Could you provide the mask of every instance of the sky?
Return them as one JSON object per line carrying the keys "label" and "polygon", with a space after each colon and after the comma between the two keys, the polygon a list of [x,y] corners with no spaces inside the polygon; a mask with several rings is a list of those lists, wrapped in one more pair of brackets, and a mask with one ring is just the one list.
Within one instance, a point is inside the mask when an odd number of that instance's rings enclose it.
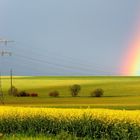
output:
{"label": "sky", "polygon": [[0,50],[4,50],[12,52],[12,56],[6,56],[0,57],[0,68],[2,75],[8,75],[12,67],[14,75],[122,75],[120,70],[122,66],[123,58],[128,48],[127,44],[133,36],[135,25],[138,19],[140,6],[140,0],[68,0],[21,0],[23,1],[15,0],[0,0],[0,38],[5,38],[9,40],[14,40],[15,42],[8,43],[8,45],[0,44]]}

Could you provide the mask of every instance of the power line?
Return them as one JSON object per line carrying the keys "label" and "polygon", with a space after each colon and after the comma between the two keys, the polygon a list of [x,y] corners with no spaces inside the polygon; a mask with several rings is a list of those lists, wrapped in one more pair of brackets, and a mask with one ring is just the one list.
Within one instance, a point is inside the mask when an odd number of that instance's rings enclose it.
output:
{"label": "power line", "polygon": [[[67,66],[61,63],[62,64],[60,64],[55,62],[55,64],[53,61],[54,64],[58,66],[59,65],[60,66],[61,65],[61,67],[65,67],[70,68],[71,67],[72,68],[76,68],[80,69],[89,70],[89,69],[93,71],[103,72],[104,73],[108,75],[112,75],[114,72],[109,71],[105,70],[102,70],[105,68],[102,68],[98,65],[94,63],[93,65],[89,64],[88,65],[88,61],[86,64],[84,64],[80,62],[75,62],[78,61],[72,58],[68,58],[71,59],[67,61],[69,61],[74,64],[75,63],[81,66],[76,66],[78,65],[74,66]],[[64,61],[62,62],[66,61],[66,58],[67,58],[69,57],[64,57],[62,58],[61,58],[61,62]],[[61,55],[56,55],[52,54],[51,56],[59,56]],[[28,56],[24,56],[24,57],[28,57],[29,59],[33,59],[35,58],[30,58]],[[30,50],[33,55],[34,51],[32,50]],[[48,61],[50,62],[47,61],[46,63],[50,63],[49,64],[53,62]],[[44,61],[44,57],[42,61],[41,59],[42,63]],[[37,60],[35,57],[36,61],[40,61],[41,60]],[[60,59],[60,58],[57,57],[57,60]],[[45,58],[47,56],[45,53]],[[40,54],[41,56],[43,55],[41,54]],[[94,68],[90,68],[93,67],[94,66]],[[19,46],[18,48],[20,48]]]}
{"label": "power line", "polygon": [[[45,51],[45,56],[47,52],[48,53],[47,56],[50,55],[52,56],[50,57],[53,57],[57,59],[60,58],[62,60],[70,59],[69,60],[69,61],[74,62],[74,63],[87,66],[87,65],[91,67],[94,66],[96,66],[97,69],[97,67],[101,69],[101,68],[105,68],[106,67],[107,69],[108,66],[105,66],[101,65],[103,66],[100,65],[96,62],[94,60],[94,63],[92,59],[93,66],[92,64],[90,64],[92,63],[87,60],[86,59],[86,63],[82,63],[83,60],[78,58],[74,58],[70,56],[68,56],[58,52],[58,53],[53,51],[47,50],[48,51],[43,50]],[[28,46],[29,46],[30,49],[31,44],[30,47],[28,44],[22,43],[21,44],[21,45]],[[38,50],[39,50],[38,48],[37,52],[35,53],[38,53],[39,55],[41,55],[43,54],[41,53],[39,54],[39,52]],[[30,50],[30,52],[34,53],[35,51],[36,50]]]}
{"label": "power line", "polygon": [[8,43],[13,42],[15,42],[13,40],[9,40],[4,38],[0,38],[0,43],[4,43],[5,45],[5,47]]}
{"label": "power line", "polygon": [[92,69],[88,67],[84,68],[86,67],[74,66],[72,66],[61,64],[58,63],[45,60],[35,58],[27,56],[19,55],[20,54],[15,54],[15,56],[20,57],[21,57],[30,61],[38,62],[41,63],[51,65],[55,67],[57,67],[70,70],[78,70],[86,72],[85,71],[88,73],[90,71],[91,72],[90,75],[93,74],[95,73],[93,72],[105,72],[103,73],[107,72],[102,70],[96,69]]}
{"label": "power line", "polygon": [[[22,45],[18,45],[18,47],[15,46],[17,45],[14,45],[14,49],[16,47],[16,51],[18,50],[23,53],[21,54],[19,53],[16,54],[15,53],[16,57],[20,57],[25,59],[31,61],[39,63],[46,64],[50,66],[52,66],[58,69],[62,69],[76,71],[82,71],[82,75],[84,70],[85,75],[86,73],[87,75],[89,71],[91,73],[88,75],[94,75],[96,73],[97,76],[97,73],[103,73],[107,75],[113,75],[114,73],[115,72],[108,70],[104,70],[108,67],[105,68],[105,66],[100,66],[98,63],[97,65],[94,61],[94,64],[88,64],[91,62],[82,63],[81,61],[83,60],[79,59],[76,59],[72,57],[61,55],[63,54],[58,54],[54,52],[50,53],[48,54],[52,57],[57,59],[54,61],[58,61],[59,62],[54,62],[50,61],[50,57],[47,56],[49,51],[45,52],[45,56],[44,57],[42,52],[41,54],[37,49],[37,51],[29,49],[25,49],[25,46],[28,46],[28,48],[32,48],[30,46],[24,43],[18,42],[15,42]],[[43,57],[42,59],[38,59],[37,56]],[[32,54],[32,56],[32,57],[27,55],[28,54]],[[37,53],[37,54],[34,58],[33,56]],[[19,46],[23,46],[24,44],[24,48]],[[67,64],[63,64],[66,62],[67,62]],[[23,54],[27,54],[25,55],[27,56],[23,55]],[[71,62],[71,66],[70,64]]]}

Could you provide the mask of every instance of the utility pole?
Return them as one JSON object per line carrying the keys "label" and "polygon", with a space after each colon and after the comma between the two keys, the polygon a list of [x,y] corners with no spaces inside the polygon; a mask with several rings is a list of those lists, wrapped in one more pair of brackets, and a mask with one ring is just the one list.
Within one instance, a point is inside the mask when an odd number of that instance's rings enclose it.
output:
{"label": "utility pole", "polygon": [[0,101],[3,105],[4,103],[4,98],[2,88],[2,83],[1,76],[1,72],[0,75]]}
{"label": "utility pole", "polygon": [[13,88],[13,73],[11,68],[10,73],[10,79],[11,91],[10,90],[12,96]]}
{"label": "utility pole", "polygon": [[[1,71],[0,73],[0,101],[3,105],[4,103],[4,96],[2,86],[2,82]],[[6,55],[10,56],[13,54],[11,52],[3,50],[0,50],[0,56],[5,56]],[[8,43],[13,42],[15,41],[5,39],[1,39],[0,37],[0,43],[3,43],[6,47]],[[12,68],[11,70],[11,93],[12,91]]]}

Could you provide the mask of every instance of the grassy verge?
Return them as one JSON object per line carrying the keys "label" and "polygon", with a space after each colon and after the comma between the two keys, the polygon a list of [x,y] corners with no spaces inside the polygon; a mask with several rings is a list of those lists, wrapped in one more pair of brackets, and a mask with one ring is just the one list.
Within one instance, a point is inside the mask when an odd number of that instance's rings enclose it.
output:
{"label": "grassy verge", "polygon": [[13,135],[6,135],[1,137],[2,140],[93,140],[92,138],[86,137],[76,137],[75,135],[69,134],[68,133],[63,131],[56,135],[47,135],[49,136],[42,134],[40,134],[35,136],[31,136],[19,134]]}

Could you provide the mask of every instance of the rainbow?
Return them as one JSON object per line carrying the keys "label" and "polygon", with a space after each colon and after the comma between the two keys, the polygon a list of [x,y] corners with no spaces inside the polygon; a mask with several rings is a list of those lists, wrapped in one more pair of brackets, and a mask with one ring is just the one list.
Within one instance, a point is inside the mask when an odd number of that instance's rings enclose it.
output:
{"label": "rainbow", "polygon": [[[127,76],[139,76],[140,74],[140,28],[139,26],[135,26],[137,27],[131,40],[129,40],[129,42],[127,46],[128,46],[128,50],[125,53],[127,54],[123,56],[123,60],[124,60],[122,64],[121,74]],[[138,23],[140,23],[139,21]]]}

